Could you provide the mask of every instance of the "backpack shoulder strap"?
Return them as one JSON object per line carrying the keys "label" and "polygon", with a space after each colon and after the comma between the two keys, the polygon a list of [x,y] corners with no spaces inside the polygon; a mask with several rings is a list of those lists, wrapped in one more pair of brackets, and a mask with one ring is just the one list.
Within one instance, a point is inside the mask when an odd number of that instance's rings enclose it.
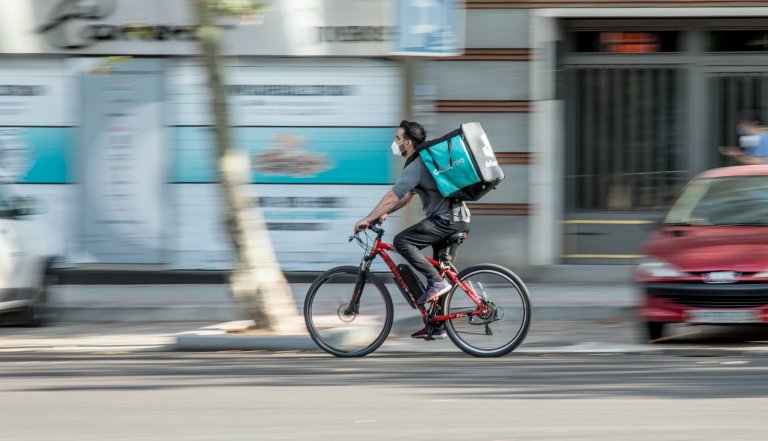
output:
{"label": "backpack shoulder strap", "polygon": [[407,158],[403,168],[407,167],[409,165],[415,160],[419,157],[418,153],[415,153],[408,158]]}

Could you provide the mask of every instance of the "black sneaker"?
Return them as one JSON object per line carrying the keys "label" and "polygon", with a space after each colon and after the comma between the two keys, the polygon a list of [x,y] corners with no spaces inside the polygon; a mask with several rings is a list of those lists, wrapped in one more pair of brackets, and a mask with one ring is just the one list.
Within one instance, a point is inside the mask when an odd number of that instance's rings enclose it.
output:
{"label": "black sneaker", "polygon": [[443,339],[447,337],[447,333],[443,327],[436,329],[428,327],[424,327],[424,328],[411,334],[411,338],[422,339],[427,339],[429,330],[432,329],[432,339]]}

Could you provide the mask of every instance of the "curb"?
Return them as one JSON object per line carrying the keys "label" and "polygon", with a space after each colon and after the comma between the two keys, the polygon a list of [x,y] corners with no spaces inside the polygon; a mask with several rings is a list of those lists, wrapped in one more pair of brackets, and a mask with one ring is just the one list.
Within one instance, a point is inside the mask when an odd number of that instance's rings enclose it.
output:
{"label": "curb", "polygon": [[212,351],[235,350],[246,351],[255,350],[278,351],[301,351],[319,349],[308,334],[286,335],[258,335],[238,334],[232,332],[245,331],[253,327],[254,323],[252,320],[236,320],[201,328],[197,330],[184,332],[177,334],[175,347],[175,351]]}
{"label": "curb", "polygon": [[[323,352],[308,335],[250,335],[232,333],[247,330],[253,326],[253,320],[240,320],[227,322],[177,334],[176,343],[171,350],[192,352],[217,351],[294,351]],[[637,355],[645,355],[698,357],[768,356],[768,345],[752,347],[724,347],[690,346],[670,347],[665,345],[584,342],[568,345],[550,346],[524,343],[509,355],[564,355],[568,354]],[[464,354],[448,340],[426,343],[406,338],[394,339],[390,338],[377,352],[390,352],[433,354]]]}

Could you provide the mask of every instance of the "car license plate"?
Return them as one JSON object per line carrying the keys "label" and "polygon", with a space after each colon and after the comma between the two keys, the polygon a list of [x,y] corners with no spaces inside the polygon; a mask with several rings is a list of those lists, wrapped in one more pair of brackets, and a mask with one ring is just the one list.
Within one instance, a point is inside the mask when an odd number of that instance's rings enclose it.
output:
{"label": "car license plate", "polygon": [[699,310],[691,310],[687,312],[686,322],[693,323],[756,323],[761,321],[760,311],[754,310],[741,310],[737,309],[731,310],[722,309],[710,310],[703,309]]}
{"label": "car license plate", "polygon": [[702,277],[705,283],[719,284],[726,283],[733,283],[737,282],[740,274],[732,271],[715,271],[717,272],[703,273]]}

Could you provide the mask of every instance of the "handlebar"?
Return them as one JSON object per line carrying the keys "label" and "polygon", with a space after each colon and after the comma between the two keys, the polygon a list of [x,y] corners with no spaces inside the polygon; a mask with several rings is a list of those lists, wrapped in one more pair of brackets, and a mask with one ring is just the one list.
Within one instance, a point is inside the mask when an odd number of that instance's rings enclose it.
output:
{"label": "handlebar", "polygon": [[[377,220],[373,222],[366,228],[376,233],[379,239],[385,234],[385,229],[377,227],[383,224],[383,222],[381,219],[377,219]],[[350,236],[348,241],[350,242],[355,239],[359,239],[359,234],[366,230],[362,230],[355,233],[354,235]]]}
{"label": "handlebar", "polygon": [[383,235],[385,231],[381,228],[378,227],[384,224],[382,219],[377,219],[369,225],[368,229],[372,230],[378,234]]}
{"label": "handlebar", "polygon": [[376,233],[378,234],[376,235],[383,236],[385,231],[381,228],[372,225],[367,228]]}

